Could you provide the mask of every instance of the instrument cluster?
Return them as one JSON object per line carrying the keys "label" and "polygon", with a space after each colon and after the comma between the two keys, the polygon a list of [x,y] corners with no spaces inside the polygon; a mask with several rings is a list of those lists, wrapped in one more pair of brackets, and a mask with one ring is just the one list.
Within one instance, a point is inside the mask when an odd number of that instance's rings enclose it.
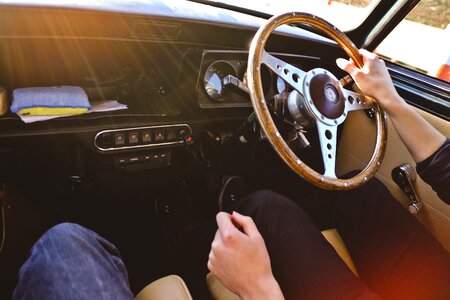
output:
{"label": "instrument cluster", "polygon": [[[248,52],[240,51],[228,51],[206,50],[203,51],[200,69],[200,73],[197,84],[197,91],[200,107],[205,108],[236,107],[251,107],[250,97],[248,93],[246,72]],[[270,99],[275,95],[285,92],[289,92],[293,89],[286,82],[271,71],[264,65],[261,66],[261,79],[266,99]],[[274,55],[307,71],[308,70],[320,66],[320,59],[316,57],[271,53]]]}

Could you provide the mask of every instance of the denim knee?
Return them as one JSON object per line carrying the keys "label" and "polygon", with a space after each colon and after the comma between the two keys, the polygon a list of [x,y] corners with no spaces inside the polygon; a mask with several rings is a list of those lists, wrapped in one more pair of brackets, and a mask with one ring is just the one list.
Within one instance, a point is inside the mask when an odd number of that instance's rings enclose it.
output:
{"label": "denim knee", "polygon": [[53,243],[58,242],[68,244],[67,242],[76,239],[81,239],[83,240],[89,237],[93,236],[97,236],[97,234],[90,230],[80,225],[73,223],[65,222],[67,223],[61,223],[51,228],[41,237],[40,241],[44,242],[50,239]]}
{"label": "denim knee", "polygon": [[33,247],[27,260],[19,271],[19,282],[15,290],[13,299],[95,299],[99,298],[106,299],[133,299],[132,295],[129,289],[128,280],[126,269],[116,247],[111,243],[94,232],[77,224],[69,223],[62,223],[51,228],[43,235]]}

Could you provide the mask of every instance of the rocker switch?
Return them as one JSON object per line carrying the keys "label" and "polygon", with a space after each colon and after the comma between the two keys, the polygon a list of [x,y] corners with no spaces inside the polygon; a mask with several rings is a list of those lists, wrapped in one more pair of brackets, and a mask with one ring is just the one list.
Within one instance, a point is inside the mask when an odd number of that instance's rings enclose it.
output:
{"label": "rocker switch", "polygon": [[409,212],[413,214],[418,214],[423,207],[423,205],[418,198],[416,193],[413,187],[412,182],[416,180],[416,174],[414,169],[411,165],[407,164],[402,164],[392,170],[391,175],[394,181],[407,196],[411,202],[409,206]]}

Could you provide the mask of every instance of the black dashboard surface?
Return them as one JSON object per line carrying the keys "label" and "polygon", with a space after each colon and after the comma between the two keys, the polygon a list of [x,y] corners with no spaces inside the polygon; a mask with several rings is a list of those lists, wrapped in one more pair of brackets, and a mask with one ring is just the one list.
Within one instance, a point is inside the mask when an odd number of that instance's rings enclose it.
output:
{"label": "black dashboard surface", "polygon": [[[264,20],[243,14],[184,1],[165,2],[161,1],[131,1],[118,4],[114,1],[83,1],[76,5],[68,1],[57,4],[40,1],[39,7],[31,1],[20,6],[0,5],[0,60],[3,70],[0,74],[0,85],[11,91],[15,88],[30,86],[80,85],[87,91],[91,101],[107,99],[115,99],[128,104],[130,110],[65,118],[26,125],[11,113],[0,119],[0,136],[7,137],[61,133],[90,132],[127,126],[141,126],[176,123],[205,122],[213,120],[243,119],[252,111],[246,96],[241,93],[237,102],[246,105],[235,105],[232,98],[219,104],[206,97],[199,83],[204,76],[205,68],[217,60],[232,60],[241,64],[238,76],[242,81],[246,63],[246,52],[253,35]],[[289,60],[308,69],[315,67],[333,67],[332,63],[340,51],[333,42],[301,29],[284,26],[268,41],[266,49],[273,53],[279,53]],[[205,61],[204,53],[215,53],[211,61]],[[271,78],[270,89],[276,89],[276,78]]]}

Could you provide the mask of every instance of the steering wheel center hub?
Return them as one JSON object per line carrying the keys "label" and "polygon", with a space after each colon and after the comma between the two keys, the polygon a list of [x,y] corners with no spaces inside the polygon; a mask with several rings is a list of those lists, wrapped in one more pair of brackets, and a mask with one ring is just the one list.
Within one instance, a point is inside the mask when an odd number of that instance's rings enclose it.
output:
{"label": "steering wheel center hub", "polygon": [[329,84],[327,84],[326,86],[325,84],[324,90],[325,100],[330,101],[328,102],[334,103],[338,102],[339,98],[339,95],[337,90],[333,85]]}
{"label": "steering wheel center hub", "polygon": [[338,125],[344,120],[346,115],[345,110],[345,98],[341,90],[341,85],[336,77],[325,69],[317,68],[310,71],[306,74],[303,86],[303,94],[305,98],[306,105],[309,111],[309,115],[315,119],[319,119],[328,124],[333,125]]}

